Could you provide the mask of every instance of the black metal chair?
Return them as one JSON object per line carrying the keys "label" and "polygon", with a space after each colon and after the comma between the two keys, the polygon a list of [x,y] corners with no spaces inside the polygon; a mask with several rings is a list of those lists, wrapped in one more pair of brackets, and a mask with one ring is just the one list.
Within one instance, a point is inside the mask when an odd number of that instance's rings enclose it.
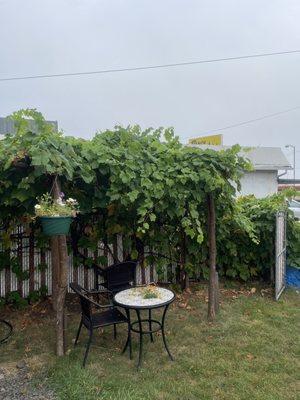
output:
{"label": "black metal chair", "polygon": [[[118,263],[111,265],[104,269],[102,268],[94,268],[96,280],[96,291],[102,286],[106,288],[110,293],[115,294],[122,290],[130,288],[136,286],[136,272],[137,262],[133,261],[125,261],[127,262]],[[100,277],[105,281],[99,282]]]}
{"label": "black metal chair", "polygon": [[[98,328],[113,325],[114,327],[114,335],[116,338],[116,325],[122,323],[127,323],[128,321],[125,315],[124,315],[115,307],[111,304],[102,305],[94,301],[91,297],[99,292],[89,291],[85,289],[77,283],[70,283],[71,289],[79,296],[81,308],[81,318],[75,341],[74,346],[76,346],[81,330],[83,324],[89,332],[89,337],[84,356],[83,363],[83,368],[85,366],[89,351],[93,336],[93,331]],[[103,310],[105,309],[107,310],[95,313],[93,311],[93,307]]]}

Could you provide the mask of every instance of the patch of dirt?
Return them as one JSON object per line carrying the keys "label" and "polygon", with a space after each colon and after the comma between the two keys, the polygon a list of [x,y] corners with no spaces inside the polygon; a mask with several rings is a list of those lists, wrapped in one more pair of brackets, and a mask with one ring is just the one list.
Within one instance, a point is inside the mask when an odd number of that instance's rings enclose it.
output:
{"label": "patch of dirt", "polygon": [[[242,296],[246,296],[247,297],[261,295],[262,297],[266,297],[271,298],[273,295],[273,288],[269,287],[263,287],[258,284],[251,286],[245,285],[241,285],[236,288],[232,288],[220,287],[220,304],[222,303],[222,299],[233,300],[237,299]],[[191,285],[191,287],[183,292],[176,295],[176,306],[181,309],[192,310],[193,308],[190,303],[192,303],[195,298],[199,299],[204,302],[208,304],[208,292],[207,288],[200,288],[196,285]]]}
{"label": "patch of dirt", "polygon": [[[33,324],[37,325],[42,324],[45,319],[49,320],[54,319],[55,314],[52,307],[52,298],[48,298],[27,306],[25,308],[17,309],[9,305],[4,307],[1,311],[1,318],[6,319],[12,323],[14,327],[20,331],[24,330],[29,326]],[[67,313],[80,313],[80,309],[78,301],[76,297],[68,294],[66,298]]]}
{"label": "patch of dirt", "polygon": [[56,398],[53,392],[43,383],[37,385],[32,383],[32,370],[28,364],[23,359],[14,365],[10,364],[6,364],[8,365],[0,368],[0,400],[55,400]]}

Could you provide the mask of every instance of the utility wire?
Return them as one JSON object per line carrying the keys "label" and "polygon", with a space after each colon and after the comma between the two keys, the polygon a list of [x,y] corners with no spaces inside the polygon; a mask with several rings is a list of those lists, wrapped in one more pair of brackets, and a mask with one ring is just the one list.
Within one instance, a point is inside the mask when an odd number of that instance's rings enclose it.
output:
{"label": "utility wire", "polygon": [[184,62],[164,64],[133,67],[101,70],[80,72],[62,73],[52,74],[34,75],[15,77],[0,78],[0,82],[1,81],[27,80],[32,79],[51,78],[62,77],[77,76],[103,74],[110,73],[123,72],[144,70],[157,69],[168,68],[209,63],[221,62],[246,59],[266,57],[272,56],[283,55],[288,55],[298,53],[300,53],[300,50],[293,50],[291,51],[284,51],[280,52],[264,53],[248,55],[232,57],[212,59]]}
{"label": "utility wire", "polygon": [[253,119],[230,125],[216,129],[209,130],[202,132],[201,132],[197,135],[203,135],[218,132],[232,128],[238,127],[244,125],[245,125],[259,121],[270,118],[276,117],[276,116],[300,109],[300,105],[292,108],[281,111],[275,113],[269,114]]}

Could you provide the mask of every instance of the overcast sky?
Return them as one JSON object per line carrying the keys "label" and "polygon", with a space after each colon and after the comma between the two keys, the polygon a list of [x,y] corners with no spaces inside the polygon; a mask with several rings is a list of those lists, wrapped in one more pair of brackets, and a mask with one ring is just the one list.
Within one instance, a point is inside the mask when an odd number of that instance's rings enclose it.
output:
{"label": "overcast sky", "polygon": [[[69,72],[170,63],[236,56],[258,53],[300,49],[300,0],[105,0],[0,0],[0,77]],[[143,127],[173,126],[184,143],[189,138],[229,125],[300,106],[300,54],[264,58],[189,66],[167,69],[129,72],[87,76],[0,82],[0,116],[5,116],[18,109],[32,107],[42,112],[47,119],[58,120],[59,126],[66,134],[89,138],[97,131],[118,125],[139,124]],[[222,131],[225,144],[239,143],[243,145],[282,146],[289,143],[297,146],[297,176],[300,177],[300,109],[292,112],[251,124]],[[292,162],[290,150],[286,153]]]}

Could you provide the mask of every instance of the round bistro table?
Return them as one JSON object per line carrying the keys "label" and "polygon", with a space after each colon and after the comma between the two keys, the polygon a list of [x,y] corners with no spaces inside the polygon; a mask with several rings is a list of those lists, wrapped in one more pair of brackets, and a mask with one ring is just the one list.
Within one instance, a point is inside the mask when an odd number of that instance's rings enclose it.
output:
{"label": "round bistro table", "polygon": [[[143,335],[149,335],[152,343],[153,341],[153,333],[160,331],[162,332],[162,337],[165,348],[171,360],[174,360],[167,345],[164,328],[166,315],[169,306],[175,299],[175,293],[171,290],[164,288],[156,287],[157,298],[144,298],[146,287],[135,287],[137,288],[132,288],[121,291],[114,296],[113,301],[115,305],[125,309],[128,321],[128,333],[127,340],[122,353],[124,353],[129,346],[129,356],[132,360],[132,352],[131,333],[134,332],[139,334],[139,354],[137,368],[141,366],[143,346]],[[161,321],[152,318],[152,310],[162,308],[163,308],[162,318]],[[130,310],[136,311],[137,320],[131,322]],[[141,311],[148,311],[148,318],[141,318]]]}

